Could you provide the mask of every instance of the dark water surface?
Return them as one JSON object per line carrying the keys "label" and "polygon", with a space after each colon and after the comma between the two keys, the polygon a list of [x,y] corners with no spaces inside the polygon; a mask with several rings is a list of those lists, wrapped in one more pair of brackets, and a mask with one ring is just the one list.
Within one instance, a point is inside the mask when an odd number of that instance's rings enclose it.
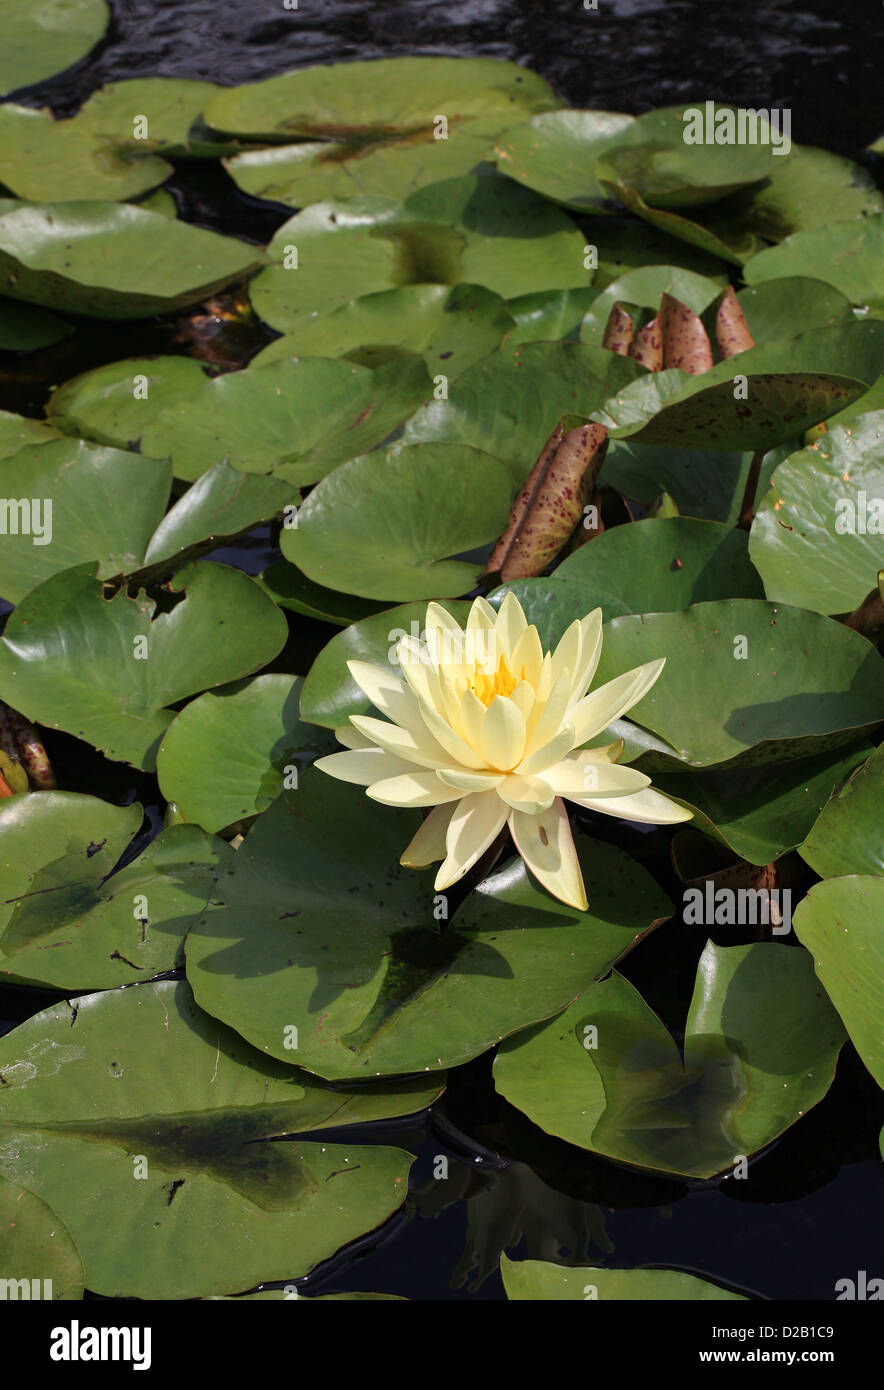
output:
{"label": "dark water surface", "polygon": [[[397,1144],[417,1154],[409,1209],[313,1274],[304,1293],[370,1289],[422,1299],[504,1298],[496,1260],[501,1247],[512,1255],[625,1267],[657,1264],[686,1269],[764,1299],[832,1300],[838,1279],[881,1275],[874,1235],[882,1188],[876,1138],[884,1117],[881,1095],[849,1046],[828,1097],[751,1166],[749,1180],[684,1184],[624,1170],[544,1135],[494,1094],[487,1056],[452,1074],[448,1095],[429,1120],[392,1122],[372,1129],[377,1142]],[[70,115],[97,86],[128,77],[166,75],[236,84],[318,62],[408,54],[481,55],[515,60],[543,73],[566,103],[639,113],[661,105],[714,98],[752,107],[790,107],[793,140],[830,148],[873,166],[863,148],[884,131],[881,70],[884,5],[874,0],[816,0],[811,4],[670,0],[598,0],[598,11],[584,10],[581,0],[467,0],[463,3],[301,0],[296,11],[277,0],[113,0],[109,34],[90,57],[69,72],[18,94],[15,99]],[[172,180],[184,217],[264,242],[291,212],[244,197],[219,167],[204,163],[178,170]],[[622,967],[655,1008],[683,1017],[704,935],[673,922],[654,933]],[[157,800],[153,780],[101,760],[71,738],[47,738],[61,784],[86,789],[115,802]],[[162,324],[114,325],[111,343],[66,371],[56,359],[57,381],[96,363],[138,353],[175,351]],[[5,407],[40,415],[49,382],[36,355],[7,377]],[[303,671],[332,631],[306,622],[274,667]],[[7,989],[0,992],[0,1033],[58,996]],[[627,845],[671,893],[677,886],[650,836],[643,847]],[[222,558],[254,571],[246,550]],[[433,1178],[443,1156],[450,1162],[446,1181]],[[153,807],[147,838],[159,828],[159,807]],[[473,1291],[467,1285],[481,1269],[489,1274]]]}

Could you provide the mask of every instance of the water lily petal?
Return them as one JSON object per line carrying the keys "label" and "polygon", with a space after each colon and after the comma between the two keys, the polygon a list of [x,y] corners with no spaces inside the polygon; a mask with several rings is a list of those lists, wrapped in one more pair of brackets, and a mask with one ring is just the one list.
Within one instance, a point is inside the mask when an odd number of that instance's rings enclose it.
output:
{"label": "water lily petal", "polygon": [[405,682],[391,670],[356,660],[351,660],[346,663],[350,674],[378,711],[393,722],[412,731],[421,724],[420,710],[416,696]]}
{"label": "water lily petal", "polygon": [[628,795],[650,786],[651,778],[631,767],[593,761],[586,758],[583,750],[577,750],[539,774],[557,795],[571,799],[591,797],[595,798]]}
{"label": "water lily petal", "polygon": [[524,717],[518,707],[509,699],[503,696],[496,696],[487,708],[482,725],[480,747],[488,767],[508,772],[522,759],[525,744],[526,729]]}
{"label": "water lily petal", "polygon": [[526,757],[549,742],[558,732],[564,722],[567,708],[571,701],[572,681],[569,670],[565,669],[560,672],[547,700],[542,706],[538,703],[534,708],[532,725],[528,729],[528,734],[525,745],[525,753]]}
{"label": "water lily petal", "polygon": [[586,911],[587,900],[579,863],[565,807],[561,799],[556,798],[548,810],[538,815],[531,815],[514,809],[509,813],[509,825],[516,848],[530,871],[553,896],[580,911]]}
{"label": "water lily petal", "polygon": [[554,800],[554,793],[549,784],[537,777],[527,777],[516,774],[509,774],[497,789],[497,793],[511,808],[533,814],[538,814],[548,809]]}
{"label": "water lily petal", "polygon": [[393,777],[412,770],[411,765],[404,759],[395,756],[375,745],[356,750],[331,754],[318,759],[314,765],[339,780],[367,786],[382,778]]}
{"label": "water lily petal", "polygon": [[448,766],[453,759],[456,764],[475,769],[486,769],[487,763],[483,756],[478,752],[440,715],[428,707],[422,706],[421,713],[426,728],[448,755],[438,759],[437,766]]}
{"label": "water lily petal", "polygon": [[575,741],[575,733],[573,725],[567,723],[562,725],[558,733],[544,745],[538,748],[523,760],[521,764],[513,770],[522,775],[531,775],[538,773],[560,761],[568,752],[572,751]]}
{"label": "water lily petal", "polygon": [[580,620],[575,620],[570,625],[558,643],[552,655],[551,672],[554,688],[564,671],[569,671],[573,679],[582,663],[583,638]]}
{"label": "water lily petal", "polygon": [[572,694],[575,701],[583,697],[590,685],[597,669],[601,655],[603,642],[603,615],[601,607],[580,620],[582,632],[582,642],[580,663],[574,671]]}
{"label": "water lily petal", "polygon": [[427,732],[415,733],[370,716],[354,716],[350,720],[358,730],[368,736],[380,747],[397,756],[422,766],[434,769],[441,765],[446,765],[450,760],[444,748]]}
{"label": "water lily petal", "polygon": [[463,769],[444,768],[438,770],[438,775],[445,784],[453,788],[457,788],[464,792],[479,792],[492,790],[505,781],[505,773],[491,772],[470,771]]}
{"label": "water lily petal", "polygon": [[424,820],[400,858],[400,865],[411,868],[421,868],[443,859],[446,853],[446,837],[448,828],[456,803],[450,803],[436,806]]}
{"label": "water lily petal", "polygon": [[527,620],[521,606],[513,593],[508,591],[498,610],[495,627],[499,646],[498,661],[502,655],[509,663],[511,654],[523,632],[528,628]]}
{"label": "water lily petal", "polygon": [[376,744],[364,734],[360,732],[351,725],[339,726],[334,731],[337,741],[349,749],[375,748]]}
{"label": "water lily petal", "polygon": [[672,800],[664,794],[652,788],[622,797],[586,798],[571,798],[577,805],[609,815],[642,823],[657,825],[674,824],[692,819],[692,813]]}
{"label": "water lily petal", "polygon": [[435,888],[440,891],[450,886],[464,876],[493,842],[506,822],[508,810],[495,791],[465,796],[454,809],[446,836],[446,858],[439,870],[435,880]]}
{"label": "water lily petal", "polygon": [[403,774],[376,781],[367,787],[366,795],[382,804],[404,807],[420,807],[433,806],[459,800],[464,793],[443,783],[434,772],[416,772],[413,768]]}
{"label": "water lily petal", "polygon": [[[528,683],[533,690],[539,678],[544,655],[538,631],[534,625],[529,625],[519,636],[512,650],[510,668],[517,681],[523,680]],[[524,678],[521,676],[524,669]]]}
{"label": "water lily petal", "polygon": [[577,703],[568,715],[575,728],[576,742],[582,743],[598,734],[640,701],[657,680],[665,663],[665,657],[629,671],[597,688]]}

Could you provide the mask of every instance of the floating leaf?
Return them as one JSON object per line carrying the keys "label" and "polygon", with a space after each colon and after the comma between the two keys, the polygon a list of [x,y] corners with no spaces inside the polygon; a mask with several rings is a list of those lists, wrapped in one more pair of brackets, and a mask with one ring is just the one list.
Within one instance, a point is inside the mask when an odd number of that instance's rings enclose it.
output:
{"label": "floating leaf", "polygon": [[884,875],[884,829],[882,825],[881,809],[884,796],[884,745],[880,745],[856,771],[824,808],[800,850],[802,856],[818,874],[825,878],[847,875]]}
{"label": "floating leaf", "polygon": [[82,737],[112,757],[152,770],[159,741],[174,716],[169,706],[189,695],[258,670],[278,653],[287,637],[285,618],[253,581],[240,572],[221,565],[203,562],[184,567],[169,584],[172,591],[187,590],[171,612],[155,613],[155,603],[144,596],[132,600],[122,591],[106,601],[92,565],[82,565],[53,576],[26,597],[9,619],[0,646],[0,696],[31,719]]}
{"label": "floating leaf", "polygon": [[[4,1298],[67,1300],[82,1300],[84,1291],[84,1269],[83,1262],[67,1228],[52,1209],[31,1191],[5,1179],[0,1179],[0,1266],[11,1278],[4,1282]],[[10,1290],[17,1285],[17,1295]]]}
{"label": "floating leaf", "polygon": [[44,422],[4,411],[0,411],[0,459],[13,455],[26,445],[45,442],[59,437],[58,431]]}
{"label": "floating leaf", "polygon": [[316,583],[363,597],[389,600],[457,596],[473,587],[481,573],[475,564],[445,558],[492,542],[506,522],[512,492],[510,475],[502,463],[477,450],[461,446],[425,444],[370,453],[345,463],[321,480],[298,511],[297,527],[282,532],[282,553]]}
{"label": "floating leaf", "polygon": [[74,325],[47,311],[41,310],[33,306],[24,306],[12,300],[1,298],[0,303],[0,351],[30,352],[57,343],[70,336],[75,330]]}
{"label": "floating leaf", "polygon": [[451,387],[447,400],[431,400],[413,415],[403,428],[402,439],[406,444],[433,443],[465,444],[490,454],[508,466],[520,486],[530,473],[558,420],[567,415],[588,416],[628,384],[647,375],[637,363],[596,347],[567,342],[557,343],[537,342],[514,348],[504,347],[467,371]]}
{"label": "floating leaf", "polygon": [[431,394],[432,386],[421,358],[414,356],[372,370],[343,360],[316,358],[287,360],[227,374],[207,382],[192,395],[160,412],[148,422],[141,439],[141,452],[155,458],[171,458],[176,477],[193,481],[224,459],[244,473],[270,473],[294,487],[317,481],[337,465],[370,450],[383,440]]}
{"label": "floating leaf", "polygon": [[501,297],[479,286],[409,285],[361,297],[314,321],[299,323],[295,331],[273,342],[251,361],[255,367],[290,356],[342,357],[369,367],[411,352],[419,352],[432,376],[442,374],[447,382],[455,379],[461,372],[494,351],[515,325]]}
{"label": "floating leaf", "polygon": [[809,955],[773,942],[723,948],[709,942],[700,960],[684,1038],[684,1059],[672,1037],[635,988],[617,973],[583,993],[565,1012],[540,1027],[504,1041],[494,1062],[495,1087],[547,1133],[615,1160],[668,1173],[708,1178],[767,1145],[826,1095],[845,1033],[814,974]]}
{"label": "floating leaf", "polygon": [[286,1024],[298,1025],[298,1063],[330,1079],[439,1069],[479,1055],[502,1037],[553,1012],[610,965],[672,908],[650,877],[621,851],[582,840],[580,853],[585,880],[592,888],[588,913],[574,912],[532,885],[519,858],[484,883],[461,908],[443,935],[438,932],[430,874],[401,868],[396,861],[420,822],[416,813],[389,809],[366,816],[364,792],[309,769],[296,792],[285,793],[254,825],[223,888],[225,906],[190,933],[186,969],[197,1000],[268,1054],[292,1061],[284,1043]]}
{"label": "floating leaf", "polygon": [[198,361],[183,357],[156,357],[113,362],[72,378],[54,391],[45,407],[48,420],[58,430],[124,449],[134,447],[149,423],[163,408],[188,400],[206,383],[206,373]]}
{"label": "floating leaf", "polygon": [[12,298],[93,317],[119,319],[149,317],[192,304],[256,269],[267,260],[261,248],[126,204],[88,202],[27,204],[0,213],[0,288]]}
{"label": "floating leaf", "polygon": [[35,201],[118,200],[133,198],[163,182],[172,171],[172,166],[164,160],[145,154],[141,159],[128,156],[97,138],[78,119],[56,120],[49,108],[37,109],[7,103],[0,105],[0,181],[18,197]]}
{"label": "floating leaf", "polygon": [[736,297],[756,343],[779,339],[796,337],[814,327],[824,328],[851,320],[853,316],[849,299],[833,287],[819,280],[798,275],[761,281],[743,288]]}
{"label": "floating leaf", "polygon": [[767,597],[825,614],[853,612],[876,582],[877,572],[884,562],[884,412],[862,415],[847,425],[829,428],[812,446],[792,454],[776,468],[753,521],[750,542],[751,558],[762,577]]}
{"label": "floating leaf", "polygon": [[[731,358],[693,378],[675,369],[646,375],[610,398],[593,416],[618,438],[629,437],[642,442],[701,448],[711,444],[718,448],[767,450],[795,436],[858,397],[879,374],[884,357],[884,323],[856,322],[808,332],[794,339],[765,345]],[[733,385],[738,375],[746,381]]]}
{"label": "floating leaf", "polygon": [[110,10],[105,0],[31,0],[0,0],[0,30],[3,34],[4,44],[0,66],[0,95],[35,84],[79,62],[102,37],[110,20]]}
{"label": "floating leaf", "polygon": [[479,176],[445,180],[413,194],[400,204],[388,196],[351,197],[314,204],[282,225],[267,249],[275,264],[261,273],[250,287],[251,302],[261,317],[280,331],[295,332],[311,316],[326,315],[350,300],[379,291],[413,284],[480,285],[506,299],[529,292],[584,287],[591,282],[592,272],[585,263],[585,238],[566,214],[520,186],[504,179]]}
{"label": "floating leaf", "polygon": [[234,152],[239,144],[235,141],[221,141],[205,128],[201,119],[202,110],[214,94],[224,90],[214,83],[187,79],[156,77],[132,78],[109,84],[92,93],[75,119],[78,125],[108,146],[137,155],[158,151],[178,157],[191,156],[204,158]]}
{"label": "floating leaf", "polygon": [[884,213],[879,212],[869,217],[847,221],[839,220],[790,235],[777,246],[761,251],[744,266],[744,278],[749,285],[788,276],[807,276],[826,283],[840,291],[854,304],[884,308],[884,259],[881,254],[884,243]]}
{"label": "floating leaf", "polygon": [[174,802],[185,819],[197,823],[209,831],[217,831],[265,810],[286,786],[297,785],[298,770],[320,751],[334,751],[329,742],[314,726],[303,726],[298,718],[302,678],[278,674],[267,674],[203,695],[186,706],[169,725],[156,759],[161,790],[168,801]]}
{"label": "floating leaf", "polygon": [[538,341],[578,340],[581,324],[590,305],[598,293],[594,287],[564,290],[550,290],[518,296],[508,301],[507,308],[515,323],[515,327],[507,336],[507,343],[511,347],[524,343]]}
{"label": "floating leaf", "polygon": [[501,172],[554,201],[579,211],[608,212],[611,197],[595,178],[595,161],[609,149],[640,141],[645,138],[634,117],[620,113],[594,110],[563,110],[543,113],[507,131],[496,140],[494,150]]}
{"label": "floating leaf", "polygon": [[320,621],[344,627],[387,608],[385,604],[341,593],[314,583],[287,561],[279,561],[271,565],[257,580],[278,606]]}
{"label": "floating leaf", "polygon": [[507,1298],[511,1301],[581,1300],[594,1299],[624,1301],[743,1301],[745,1297],[694,1275],[670,1269],[607,1269],[595,1266],[567,1267],[547,1262],[527,1260],[513,1261],[502,1254],[501,1271]]}
{"label": "floating leaf", "polygon": [[884,877],[858,874],[828,879],[813,886],[795,911],[794,928],[803,945],[812,953],[817,974],[839,1014],[861,1058],[880,1086],[884,1086],[884,1034],[881,1023],[884,1007]]}
{"label": "floating leaf", "polygon": [[[681,613],[659,613],[617,618],[607,625],[597,681],[607,680],[653,656],[667,658],[667,666],[651,692],[628,713],[630,719],[670,742],[682,763],[703,767],[741,757],[741,766],[786,761],[848,744],[884,720],[884,660],[865,640],[838,623],[809,611],[752,599],[698,603]],[[713,701],[705,693],[711,689],[718,693]]]}
{"label": "floating leaf", "polygon": [[0,1126],[0,1172],[14,1183],[24,1179],[66,1222],[84,1259],[89,1290],[108,1297],[179,1299],[235,1292],[263,1281],[299,1278],[355,1237],[381,1224],[404,1201],[411,1156],[397,1149],[296,1139],[266,1145],[266,1139],[416,1112],[434,1100],[440,1085],[423,1080],[350,1092],[325,1088],[291,1065],[294,1051],[283,1064],[265,1058],[196,1007],[185,983],[171,981],[84,996],[38,1013],[0,1042],[0,1070],[6,1082]]}

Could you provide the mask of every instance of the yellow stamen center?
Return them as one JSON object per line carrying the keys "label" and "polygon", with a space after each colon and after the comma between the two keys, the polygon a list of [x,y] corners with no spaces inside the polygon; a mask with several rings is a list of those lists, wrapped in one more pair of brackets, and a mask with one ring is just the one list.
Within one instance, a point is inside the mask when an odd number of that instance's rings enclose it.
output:
{"label": "yellow stamen center", "polygon": [[[516,677],[510,671],[505,656],[501,656],[496,672],[492,676],[476,671],[470,687],[478,698],[486,707],[490,705],[495,696],[509,696],[518,682]],[[521,673],[521,679],[525,679],[525,669],[523,665]]]}

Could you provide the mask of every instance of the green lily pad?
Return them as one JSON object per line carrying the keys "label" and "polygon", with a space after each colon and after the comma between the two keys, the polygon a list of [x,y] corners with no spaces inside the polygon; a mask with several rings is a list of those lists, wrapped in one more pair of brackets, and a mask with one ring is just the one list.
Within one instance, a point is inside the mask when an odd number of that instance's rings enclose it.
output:
{"label": "green lily pad", "polygon": [[47,418],[57,430],[123,449],[133,448],[149,424],[162,409],[190,399],[206,382],[206,372],[196,360],[184,357],[156,357],[113,362],[70,379],[52,393],[46,407]]}
{"label": "green lily pad", "polygon": [[797,275],[763,281],[740,289],[737,299],[756,344],[778,339],[796,337],[814,327],[822,328],[850,320],[853,316],[850,301],[838,290],[822,281]]}
{"label": "green lily pad", "polygon": [[751,559],[762,577],[768,598],[825,613],[851,613],[876,584],[878,571],[884,564],[884,411],[856,417],[849,425],[830,428],[813,445],[795,453],[777,467],[753,521],[750,543]]}
{"label": "green lily pad", "polygon": [[206,128],[201,118],[203,108],[214,95],[224,89],[210,82],[168,77],[126,79],[103,87],[91,95],[74,120],[81,128],[115,150],[137,155],[159,151],[177,157],[210,157],[234,153],[240,142],[220,140]]}
{"label": "green lily pad", "polygon": [[739,857],[755,865],[766,865],[801,844],[833,793],[868,757],[869,745],[864,742],[845,751],[825,752],[792,762],[754,767],[655,774],[654,787],[693,810],[692,828],[699,829],[730,848]]}
{"label": "green lily pad", "polygon": [[698,314],[702,313],[728,283],[724,275],[713,279],[673,266],[654,265],[631,271],[606,287],[590,307],[581,327],[580,340],[601,346],[610,313],[616,302],[639,305],[656,311],[659,307],[662,293],[672,295]]}
{"label": "green lily pad", "polygon": [[45,442],[59,438],[58,431],[42,421],[18,415],[12,412],[0,411],[0,460],[15,454],[26,445]]}
{"label": "green lily pad", "polygon": [[813,957],[816,971],[861,1058],[880,1086],[884,1087],[884,1032],[881,1021],[884,1014],[884,877],[860,874],[828,879],[815,885],[797,908],[794,920],[795,932]]}
{"label": "green lily pad", "polygon": [[537,628],[544,651],[552,651],[575,620],[583,618],[596,607],[601,607],[605,622],[633,611],[621,597],[597,585],[593,578],[585,579],[582,574],[559,575],[557,571],[551,577],[519,579],[498,587],[487,595],[489,603],[498,608],[509,591],[518,599],[528,622]]}
{"label": "green lily pad", "polygon": [[610,197],[595,178],[595,161],[610,148],[641,141],[644,137],[641,132],[634,134],[637,124],[634,117],[622,113],[592,110],[561,110],[543,113],[507,131],[496,140],[494,151],[501,172],[557,203],[580,211],[607,212],[610,206]]}
{"label": "green lily pad", "polygon": [[591,987],[559,1017],[504,1042],[494,1061],[494,1084],[502,1095],[548,1133],[620,1162],[691,1177],[709,1178],[769,1144],[826,1095],[846,1034],[815,975],[809,955],[771,942],[724,948],[708,942],[700,960],[684,1038],[684,1059],[673,1038],[636,989],[619,973]]}
{"label": "green lily pad", "polygon": [[567,1267],[542,1261],[512,1261],[505,1255],[501,1256],[501,1272],[508,1301],[590,1300],[621,1301],[745,1301],[744,1297],[694,1275],[670,1269],[607,1269],[595,1266]]}
{"label": "green lily pad", "polygon": [[227,374],[207,382],[192,395],[164,409],[148,422],[141,439],[141,452],[155,458],[171,458],[176,477],[193,481],[224,459],[241,472],[256,474],[270,473],[295,487],[316,481],[336,466],[378,445],[431,394],[432,386],[422,359],[414,355],[372,370],[343,360],[313,358],[286,360]]}
{"label": "green lily pad", "polygon": [[850,779],[826,805],[798,852],[822,878],[849,875],[884,875],[884,829],[882,825],[881,808],[884,797],[884,745],[880,745],[853,774]]}
{"label": "green lily pad", "polygon": [[65,438],[25,447],[0,462],[0,496],[17,501],[17,534],[6,534],[0,554],[0,595],[17,604],[27,593],[56,573],[91,560],[98,560],[100,578],[138,569],[151,535],[163,516],[171,488],[172,475],[169,461],[147,463],[140,455]]}
{"label": "green lily pad", "polygon": [[884,198],[868,171],[849,159],[830,151],[810,146],[793,145],[789,158],[778,157],[765,182],[748,189],[724,205],[733,210],[752,231],[771,241],[778,242],[795,233],[831,223],[872,216],[884,209]]}
{"label": "green lily pad", "polygon": [[[0,977],[67,990],[110,989],[178,967],[183,963],[183,941],[189,927],[210,909],[220,875],[231,867],[234,852],[193,825],[176,825],[165,830],[132,862],[112,873],[131,822],[115,807],[106,807],[103,817],[109,833],[105,843],[89,841],[70,816],[84,810],[101,819],[100,808],[84,805],[93,799],[69,794],[47,793],[31,797],[13,798],[0,809],[0,826],[11,833],[28,863],[38,865],[27,876],[27,888],[10,909],[0,937]],[[46,826],[60,840],[60,817],[67,812],[66,843],[59,857],[48,859],[41,835]],[[41,802],[52,796],[55,804],[30,810],[22,803]]]}
{"label": "green lily pad", "polygon": [[215,544],[233,538],[259,523],[270,519],[299,501],[300,494],[291,484],[273,477],[240,473],[223,460],[194,482],[165,515],[150,540],[144,556],[144,566],[152,570],[172,563],[210,541]]}
{"label": "green lily pad", "polygon": [[426,444],[380,451],[351,460],[327,475],[311,492],[297,514],[298,527],[282,531],[281,552],[316,583],[367,598],[395,600],[456,596],[474,587],[482,570],[474,563],[444,558],[493,542],[507,526],[513,487],[507,467],[488,455],[464,446]]}
{"label": "green lily pad", "polygon": [[3,297],[0,301],[0,351],[31,352],[58,342],[70,336],[76,330],[74,325],[47,311],[31,306],[25,306]]}
{"label": "green lily pad", "polygon": [[580,547],[554,570],[556,579],[579,579],[591,586],[596,585],[621,599],[631,613],[643,612],[652,594],[655,611],[677,611],[699,602],[738,597],[764,597],[759,577],[750,562],[746,532],[717,523],[680,516],[670,518],[650,519],[609,529]]}
{"label": "green lily pad", "polygon": [[479,286],[407,285],[400,288],[366,295],[321,318],[300,323],[295,331],[271,343],[251,361],[254,367],[289,357],[342,357],[370,368],[413,351],[420,353],[431,375],[443,374],[447,382],[495,350],[515,325],[501,297]]}
{"label": "green lily pad", "polygon": [[261,668],[280,651],[288,635],[285,618],[253,581],[239,571],[204,561],[186,566],[170,582],[170,592],[187,591],[171,611],[155,614],[156,604],[142,593],[132,600],[123,590],[107,601],[92,565],[82,565],[55,575],[30,593],[10,617],[0,644],[0,696],[29,718],[87,740],[110,756],[152,770],[159,741],[175,714],[167,707],[191,694],[234,680]]}
{"label": "green lily pad", "polygon": [[234,281],[241,279],[267,261],[263,251],[255,246],[126,204],[86,201],[62,203],[33,203],[0,213],[0,287],[9,297],[91,317],[118,319],[151,317],[193,304]]}
{"label": "green lily pad", "polygon": [[588,913],[574,912],[532,885],[519,858],[484,883],[459,910],[443,935],[434,916],[446,900],[432,895],[432,873],[404,869],[396,862],[420,823],[417,814],[371,805],[361,790],[309,768],[297,791],[285,793],[254,825],[223,888],[225,906],[194,929],[187,942],[187,972],[197,1000],[266,1053],[284,1059],[285,1025],[298,1026],[298,1064],[330,1079],[430,1070],[466,1062],[514,1031],[554,1012],[612,964],[634,941],[671,912],[671,905],[647,873],[620,851],[581,839],[580,852],[585,881],[592,886]]}
{"label": "green lily pad", "polygon": [[275,264],[257,276],[250,288],[251,302],[262,318],[280,331],[293,332],[311,316],[326,315],[350,300],[379,291],[414,284],[480,285],[506,299],[540,290],[583,287],[591,283],[593,271],[585,265],[585,238],[566,214],[513,182],[502,178],[478,176],[444,180],[414,193],[401,203],[389,196],[349,197],[310,206],[282,225],[267,248]]}
{"label": "green lily pad", "polygon": [[144,210],[156,213],[171,218],[176,218],[178,214],[178,206],[172,193],[162,188],[158,188],[146,196],[137,200],[137,205]]}
{"label": "green lily pad", "polygon": [[543,78],[515,64],[484,58],[435,58],[418,57],[369,60],[302,69],[256,83],[223,90],[206,105],[206,123],[224,132],[272,140],[300,138],[304,143],[274,147],[236,158],[227,167],[243,191],[300,207],[330,196],[382,192],[400,196],[415,188],[468,172],[488,158],[494,137],[518,117],[553,108],[559,103]]}
{"label": "green lily pad", "polygon": [[61,1301],[83,1300],[85,1272],[82,1259],[66,1226],[49,1206],[31,1191],[5,1179],[0,1179],[0,1267],[9,1278],[9,1285],[17,1283],[17,1293],[4,1292],[4,1297]]}
{"label": "green lily pad", "polygon": [[404,444],[439,443],[468,445],[489,454],[505,463],[521,486],[562,415],[588,416],[647,373],[634,361],[597,347],[568,342],[536,342],[517,347],[505,346],[464,373],[453,385],[446,400],[431,400],[413,415],[401,432]]}
{"label": "green lily pad", "polygon": [[133,198],[163,182],[172,171],[172,164],[145,153],[141,158],[122,153],[95,136],[77,119],[56,121],[49,108],[37,109],[6,103],[0,106],[0,182],[21,198],[35,201],[118,200]]}
{"label": "green lily pad", "polygon": [[[610,196],[617,199],[630,211],[670,238],[682,240],[707,255],[741,266],[762,249],[763,241],[749,227],[741,211],[733,207],[734,200],[727,199],[709,209],[704,208],[688,217],[685,212],[653,206],[644,200],[624,177],[613,177],[615,170],[609,169],[607,177],[601,165],[596,172],[600,183]],[[737,197],[741,210],[744,205],[746,194],[744,189]]]}
{"label": "green lily pad", "polygon": [[0,62],[0,95],[43,81],[80,61],[103,36],[110,18],[110,8],[104,0],[27,0],[0,0],[0,27],[5,41]]}
{"label": "green lily pad", "polygon": [[507,336],[507,344],[511,347],[527,342],[542,341],[579,340],[580,327],[587,310],[599,293],[594,287],[566,290],[549,290],[518,296],[508,301],[507,308],[515,323],[515,327]]}
{"label": "green lily pad", "polygon": [[[687,449],[679,446],[636,443],[628,439],[612,439],[609,444],[600,475],[600,481],[628,497],[649,507],[661,493],[668,493],[675,501],[681,514],[709,521],[734,523],[738,520],[752,459],[752,453],[711,449]],[[772,463],[767,471],[763,468],[759,488],[764,487]]]}
{"label": "green lily pad", "polygon": [[869,217],[847,221],[839,220],[790,235],[778,245],[759,252],[744,266],[744,278],[749,285],[789,276],[809,276],[839,289],[853,304],[884,308],[884,262],[881,252],[884,235],[884,213],[879,212]]}
{"label": "green lily pad", "polygon": [[837,622],[805,610],[753,599],[698,603],[683,612],[620,617],[607,624],[596,682],[601,683],[652,658],[667,657],[667,666],[649,694],[629,711],[629,718],[671,743],[681,764],[708,766],[740,758],[740,765],[751,766],[808,756],[854,742],[884,719],[884,658],[862,637]]}
{"label": "green lily pad", "polygon": [[287,561],[277,561],[258,577],[258,582],[278,606],[314,619],[341,627],[346,627],[387,608],[385,604],[343,594],[314,583]]}
{"label": "green lily pad", "polygon": [[53,1006],[24,1023],[0,1042],[0,1072],[6,1081],[0,1136],[0,1173],[15,1183],[24,1181],[56,1211],[69,1228],[85,1262],[88,1288],[105,1296],[165,1300],[234,1293],[263,1281],[301,1277],[347,1242],[382,1223],[404,1201],[411,1156],[395,1149],[297,1139],[265,1144],[272,1137],[412,1113],[425,1107],[438,1093],[440,1085],[421,1080],[351,1092],[326,1089],[291,1064],[298,1052],[290,1051],[284,1064],[267,1059],[195,1006],[186,983],[169,981],[88,995]]}
{"label": "green lily pad", "polygon": [[[349,672],[348,661],[359,660],[378,665],[397,664],[396,649],[400,638],[412,634],[419,637],[424,629],[427,605],[425,601],[400,605],[354,622],[332,638],[319,654],[306,677],[301,697],[301,719],[333,729],[346,725],[351,714],[365,714],[371,707],[370,702]],[[443,600],[441,606],[464,627],[471,606],[467,601]]]}
{"label": "green lily pad", "polygon": [[721,362],[705,373],[691,376],[675,368],[647,374],[612,398],[593,416],[618,438],[629,437],[641,442],[703,448],[710,444],[718,448],[767,450],[792,438],[860,396],[879,375],[884,361],[884,323],[855,322],[809,331],[792,340],[769,343]]}
{"label": "green lily pad", "polygon": [[186,820],[194,822],[214,832],[265,810],[287,785],[297,784],[298,772],[317,754],[335,749],[314,726],[303,726],[298,718],[302,678],[270,673],[198,697],[176,716],[165,735],[157,756],[157,770],[163,796],[175,803]]}

